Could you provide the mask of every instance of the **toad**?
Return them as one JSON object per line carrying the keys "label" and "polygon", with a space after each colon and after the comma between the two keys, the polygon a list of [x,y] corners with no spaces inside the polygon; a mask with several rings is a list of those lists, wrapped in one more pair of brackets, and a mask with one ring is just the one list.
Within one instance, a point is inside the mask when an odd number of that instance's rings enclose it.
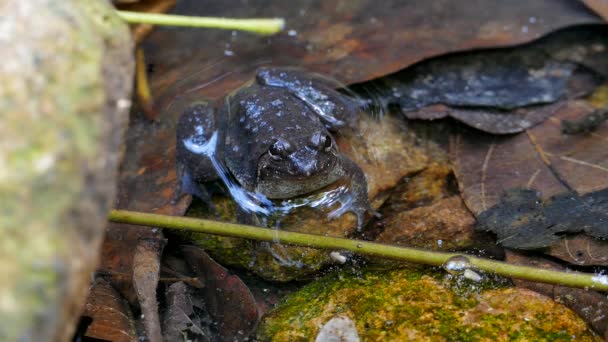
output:
{"label": "toad", "polygon": [[360,104],[357,99],[344,95],[336,90],[336,84],[319,75],[288,68],[262,68],[257,70],[254,81],[225,98],[225,104],[215,109],[205,103],[195,103],[188,107],[182,115],[177,126],[177,160],[182,192],[188,192],[207,201],[211,200],[203,184],[222,178],[242,211],[268,215],[272,210],[272,200],[288,199],[313,193],[345,178],[349,179],[348,195],[341,198],[341,207],[333,212],[335,217],[349,211],[357,216],[359,229],[367,211],[373,212],[368,199],[366,178],[361,169],[347,157],[340,153],[332,134],[346,127],[350,127],[359,114]]}

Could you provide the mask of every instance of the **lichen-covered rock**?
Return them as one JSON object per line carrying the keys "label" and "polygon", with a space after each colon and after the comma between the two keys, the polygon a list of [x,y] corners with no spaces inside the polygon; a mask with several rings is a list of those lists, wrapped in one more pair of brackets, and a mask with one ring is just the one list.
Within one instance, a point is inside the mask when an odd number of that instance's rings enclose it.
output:
{"label": "lichen-covered rock", "polygon": [[[356,132],[337,136],[337,141],[342,152],[359,165],[366,175],[368,186],[368,194],[373,207],[377,209],[383,204],[391,190],[406,176],[422,170],[428,165],[428,158],[424,150],[416,145],[416,137],[407,131],[407,126],[401,118],[389,115],[377,120],[368,115],[361,115]],[[219,262],[226,265],[246,268],[268,280],[286,281],[304,277],[333,262],[329,256],[330,252],[311,248],[249,241],[241,239],[213,236],[197,233],[184,232],[185,237],[203,248]],[[331,219],[323,212],[308,208],[302,208],[280,219],[281,229],[337,237],[347,237],[356,230],[356,219],[353,214],[347,213],[337,219]],[[234,205],[228,198],[217,198],[214,203],[222,221],[235,222]],[[213,213],[191,210],[188,215],[216,219]]]}
{"label": "lichen-covered rock", "polygon": [[313,341],[325,324],[336,317],[346,317],[353,321],[361,341],[508,341],[512,340],[531,341],[601,341],[587,327],[583,320],[566,307],[532,291],[516,288],[497,287],[488,282],[476,283],[470,287],[463,286],[462,282],[443,281],[440,274],[408,269],[381,272],[369,271],[356,274],[348,273],[333,274],[312,283],[289,296],[263,319],[258,332],[258,339],[262,341]]}
{"label": "lichen-covered rock", "polygon": [[0,4],[0,138],[0,230],[3,234],[0,248],[0,340],[45,341],[69,339],[86,298],[91,274],[96,265],[109,207],[114,196],[115,178],[129,108],[133,66],[131,54],[132,46],[128,28],[115,14],[114,10],[107,1],[49,0],[5,1]]}

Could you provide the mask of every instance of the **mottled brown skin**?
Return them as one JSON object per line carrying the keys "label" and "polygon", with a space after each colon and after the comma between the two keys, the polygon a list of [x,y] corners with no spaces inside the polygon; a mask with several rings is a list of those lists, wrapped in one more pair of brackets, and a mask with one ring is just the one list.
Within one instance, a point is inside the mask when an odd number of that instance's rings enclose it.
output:
{"label": "mottled brown skin", "polygon": [[339,152],[331,132],[348,125],[358,116],[359,105],[355,100],[336,91],[333,84],[319,76],[292,69],[263,68],[258,70],[255,81],[226,99],[225,104],[216,111],[201,103],[193,105],[181,116],[177,131],[178,168],[182,177],[185,190],[205,199],[207,194],[197,185],[215,180],[219,177],[206,155],[196,154],[184,146],[184,139],[192,138],[202,143],[209,140],[213,132],[218,131],[217,158],[224,163],[232,175],[243,188],[251,192],[258,192],[271,199],[284,199],[312,193],[331,184],[344,177],[350,177],[352,181],[351,191],[354,199],[350,209],[361,219],[364,213],[370,209],[367,193],[367,184],[362,170],[348,158]]}

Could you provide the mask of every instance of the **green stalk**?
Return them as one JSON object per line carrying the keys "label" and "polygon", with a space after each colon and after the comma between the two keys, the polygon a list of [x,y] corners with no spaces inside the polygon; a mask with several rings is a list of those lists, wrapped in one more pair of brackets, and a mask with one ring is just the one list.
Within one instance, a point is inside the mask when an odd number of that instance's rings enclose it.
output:
{"label": "green stalk", "polygon": [[285,20],[281,18],[257,19],[241,19],[208,17],[199,17],[175,15],[148,13],[124,11],[117,10],[118,15],[124,20],[129,23],[151,24],[155,25],[174,26],[199,27],[238,30],[270,35],[281,31],[285,25]]}
{"label": "green stalk", "polygon": [[452,257],[459,256],[465,256],[468,260],[471,268],[497,274],[503,276],[544,283],[555,284],[580,288],[587,288],[604,291],[608,291],[608,276],[600,276],[586,273],[572,272],[565,272],[511,264],[457,253],[447,253],[427,251],[418,249],[394,246],[364,241],[292,232],[200,219],[153,214],[121,210],[112,210],[109,215],[110,222],[193,231],[210,234],[264,241],[278,241],[288,244],[327,249],[347,250],[364,255],[374,256],[436,266],[441,266]]}

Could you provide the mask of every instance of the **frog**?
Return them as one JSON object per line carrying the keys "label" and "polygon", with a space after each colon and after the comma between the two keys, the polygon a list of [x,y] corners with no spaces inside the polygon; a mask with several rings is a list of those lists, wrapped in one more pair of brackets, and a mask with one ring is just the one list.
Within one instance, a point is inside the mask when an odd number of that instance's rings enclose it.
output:
{"label": "frog", "polygon": [[[196,102],[187,107],[180,117],[177,127],[177,155],[178,175],[181,180],[181,191],[192,194],[211,204],[210,196],[204,185],[217,180],[223,175],[216,170],[225,168],[229,177],[248,194],[254,194],[253,199],[260,202],[293,198],[313,193],[345,178],[350,179],[349,200],[333,213],[338,217],[347,212],[356,214],[359,231],[367,213],[377,214],[371,207],[368,197],[366,177],[360,167],[339,151],[334,135],[342,129],[352,129],[363,105],[355,98],[347,96],[336,90],[336,83],[317,74],[298,69],[281,67],[265,67],[257,69],[254,79],[245,86],[225,97],[224,102],[214,106],[206,102]],[[241,207],[240,212],[248,211],[246,207]]]}

